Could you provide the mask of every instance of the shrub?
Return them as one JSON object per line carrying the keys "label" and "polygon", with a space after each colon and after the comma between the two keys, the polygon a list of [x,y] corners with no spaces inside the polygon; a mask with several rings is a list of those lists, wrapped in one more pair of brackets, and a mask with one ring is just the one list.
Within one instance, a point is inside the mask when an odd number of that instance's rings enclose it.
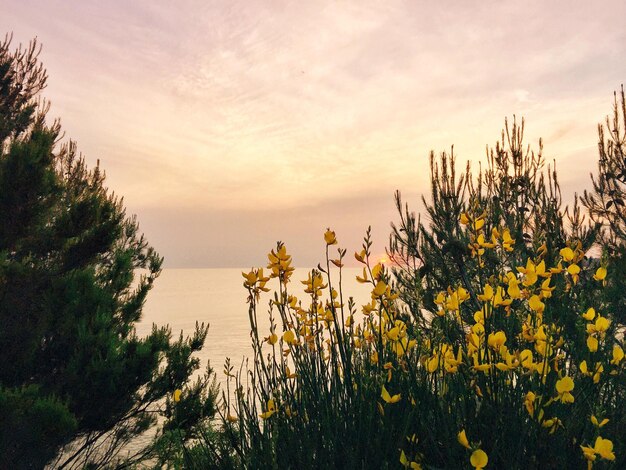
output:
{"label": "shrub", "polygon": [[[597,466],[623,468],[626,462],[620,431],[626,424],[626,416],[621,404],[625,395],[623,323],[619,308],[622,297],[615,292],[622,264],[604,242],[603,216],[597,215],[588,223],[576,198],[572,209],[562,208],[556,170],[545,165],[540,148],[536,154],[523,146],[523,126],[514,122],[488,156],[487,168],[473,176],[469,167],[457,177],[453,154],[431,159],[432,199],[424,202],[430,222],[427,227],[396,198],[401,219],[392,231],[389,254],[394,263],[390,269],[370,262],[371,235],[366,234],[362,251],[354,255],[364,268],[357,281],[371,284],[371,302],[358,308],[341,288],[346,250],[331,254],[337,238],[330,229],[325,234],[327,260],[304,279],[306,299],[294,297],[292,260],[281,242],[268,256],[268,272],[260,268],[243,274],[248,297],[254,359],[252,370],[234,373],[227,364],[226,372],[236,391],[232,400],[225,394],[224,424],[240,464],[249,468],[487,468],[577,468]],[[259,306],[272,281],[276,282],[269,300],[270,331],[259,331]],[[600,258],[588,256],[596,242]],[[623,247],[623,237],[614,246]]]}
{"label": "shrub", "polygon": [[[233,422],[230,436],[248,468],[386,468],[400,465],[429,468],[479,467],[487,460],[492,468],[576,468],[588,462],[624,464],[624,454],[612,450],[613,441],[626,423],[626,417],[620,404],[625,392],[623,350],[615,335],[619,328],[601,294],[607,280],[605,267],[585,266],[579,244],[573,241],[559,249],[554,263],[546,264],[547,254],[543,249],[518,266],[509,264],[510,254],[519,250],[518,241],[508,237],[509,229],[487,230],[484,215],[466,215],[464,231],[480,241],[487,231],[493,236],[483,243],[471,265],[483,280],[450,287],[434,296],[436,310],[425,327],[403,311],[383,265],[369,266],[368,238],[362,252],[354,255],[365,264],[361,279],[372,284],[372,301],[358,312],[350,300],[345,303],[340,281],[333,287],[334,274],[329,263],[343,264],[343,250],[335,261],[327,257],[327,268],[313,271],[305,282],[310,298],[304,303],[290,294],[290,259],[283,244],[270,254],[271,275],[257,269],[245,274],[252,325],[256,325],[257,301],[271,278],[277,278],[279,284],[270,303],[273,325],[265,338],[253,327],[255,369],[249,373],[250,386],[245,390],[242,375],[237,380],[238,399],[226,413]],[[482,256],[499,258],[501,269],[498,274],[483,272]]]}
{"label": "shrub", "polygon": [[[159,416],[165,429],[184,423],[184,429],[177,434],[184,440],[194,436],[194,426],[213,415],[216,391],[211,385],[210,372],[195,385],[189,384],[190,375],[199,367],[192,354],[201,348],[208,330],[200,325],[193,336],[174,340],[168,327],[156,328],[145,338],[136,337],[134,324],[140,319],[145,298],[160,272],[162,260],[140,233],[135,218],[127,216],[121,200],[107,190],[99,167],[89,170],[72,142],[59,147],[60,123],[46,124],[47,105],[37,99],[46,82],[46,73],[37,58],[39,49],[33,41],[28,48],[11,52],[9,37],[0,44],[0,246],[0,456],[0,468],[41,468],[57,454],[53,465],[57,468],[112,465],[125,459],[127,465],[152,454],[161,434],[135,445],[130,455],[120,454],[126,444],[156,424]],[[177,388],[184,388],[182,401],[191,411],[184,422],[180,422],[169,398]]]}

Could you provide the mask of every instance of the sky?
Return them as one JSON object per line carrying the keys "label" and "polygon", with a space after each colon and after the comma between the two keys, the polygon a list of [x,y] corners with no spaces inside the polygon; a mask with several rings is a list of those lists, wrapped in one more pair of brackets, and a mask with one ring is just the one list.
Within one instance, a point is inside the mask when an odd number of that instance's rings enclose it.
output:
{"label": "sky", "polygon": [[136,214],[141,230],[165,259],[165,267],[248,267],[264,265],[267,253],[278,240],[285,242],[296,266],[314,266],[323,259],[325,229],[330,226],[349,253],[359,250],[366,228],[372,226],[375,256],[383,256],[392,223],[398,220],[392,194],[399,189],[411,208],[419,212],[421,195],[429,193],[428,153],[450,151],[452,144],[459,163],[481,161],[499,138],[505,117],[525,117],[525,141],[536,149],[539,138],[543,138],[545,159],[556,161],[565,200],[590,186],[589,173],[595,170],[597,158],[597,125],[612,111],[613,95],[626,78],[626,2],[554,1],[335,1],[183,0],[172,2],[149,0],[122,1],[0,0],[0,33],[13,32],[13,47],[35,38],[44,46],[40,57],[50,76],[44,96],[52,102],[49,117],[60,117],[66,137],[73,139],[91,166],[99,160],[106,173],[108,187],[123,198],[129,214]]}

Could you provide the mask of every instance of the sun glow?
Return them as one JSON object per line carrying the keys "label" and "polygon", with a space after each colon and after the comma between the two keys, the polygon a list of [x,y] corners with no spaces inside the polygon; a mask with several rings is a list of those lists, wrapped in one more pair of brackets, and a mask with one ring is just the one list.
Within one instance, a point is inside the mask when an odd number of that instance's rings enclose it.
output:
{"label": "sun glow", "polygon": [[377,258],[377,263],[383,265],[388,265],[392,264],[392,263],[387,255],[388,254],[380,254],[375,257],[376,260]]}

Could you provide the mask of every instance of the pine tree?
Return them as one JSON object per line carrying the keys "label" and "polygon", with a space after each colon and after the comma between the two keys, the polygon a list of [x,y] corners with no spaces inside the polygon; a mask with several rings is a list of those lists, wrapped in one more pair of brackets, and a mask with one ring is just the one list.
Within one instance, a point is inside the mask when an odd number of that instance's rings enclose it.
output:
{"label": "pine tree", "polygon": [[[436,309],[434,299],[437,293],[451,286],[463,286],[468,289],[472,281],[487,272],[494,274],[503,269],[487,252],[482,260],[481,274],[467,261],[476,256],[476,240],[464,229],[463,218],[468,215],[472,219],[482,217],[488,234],[484,242],[491,243],[489,235],[496,228],[501,236],[504,228],[508,229],[511,237],[523,249],[514,251],[517,258],[507,260],[511,267],[522,266],[528,258],[540,255],[548,265],[569,240],[579,240],[585,253],[593,246],[599,230],[582,215],[578,196],[570,209],[563,205],[555,164],[546,165],[540,140],[537,152],[524,144],[524,122],[518,123],[514,120],[512,125],[506,122],[499,141],[488,151],[486,169],[481,168],[473,175],[469,161],[462,173],[457,172],[454,150],[449,154],[443,152],[438,160],[431,151],[431,198],[422,200],[429,223],[423,224],[420,218],[403,205],[400,193],[396,192],[396,205],[401,218],[398,225],[392,224],[389,254],[394,263],[393,269],[401,294],[411,313],[425,326]],[[478,293],[470,292],[474,300]]]}
{"label": "pine tree", "polygon": [[[192,337],[173,340],[168,327],[154,328],[146,338],[136,337],[134,325],[140,318],[145,298],[161,270],[162,259],[140,234],[135,218],[127,216],[121,200],[104,187],[104,175],[98,167],[90,170],[72,142],[60,146],[61,127],[58,121],[46,123],[47,104],[38,98],[46,83],[46,73],[38,59],[39,48],[34,41],[27,47],[11,52],[9,36],[0,45],[0,352],[0,468],[40,468],[56,457],[54,467],[104,466],[126,458],[127,465],[149,455],[173,434],[179,443],[193,437],[193,429],[214,415],[216,390],[210,369],[192,385],[188,381],[200,364],[192,355],[202,347],[208,330],[200,324]],[[163,417],[161,430],[147,446],[134,446],[133,456],[121,454],[123,446],[155,424],[158,416]],[[183,389],[180,401],[175,403],[171,396],[176,389]]]}
{"label": "pine tree", "polygon": [[613,301],[614,314],[619,318],[621,323],[626,323],[626,299],[623,294],[626,288],[626,147],[626,101],[623,86],[621,92],[614,94],[613,116],[606,118],[605,126],[598,124],[598,172],[596,176],[592,176],[592,190],[584,192],[582,200],[592,220],[602,228],[600,236],[600,244],[602,248],[602,256],[605,260],[610,258],[614,274],[607,290]]}
{"label": "pine tree", "polygon": [[[489,452],[489,465],[514,467],[571,468],[586,458],[591,463],[596,455],[581,456],[580,447],[592,413],[597,409],[610,418],[601,435],[621,437],[626,417],[622,403],[626,389],[619,367],[623,353],[626,261],[626,161],[624,157],[626,108],[622,93],[620,102],[615,102],[614,120],[608,122],[608,139],[600,126],[599,171],[591,189],[569,207],[563,205],[555,167],[544,162],[541,141],[535,152],[523,143],[524,124],[506,125],[499,142],[488,152],[486,166],[473,173],[469,163],[464,171],[457,171],[454,154],[442,154],[438,160],[431,154],[431,199],[423,198],[426,223],[404,206],[398,192],[395,197],[401,221],[391,229],[389,253],[398,293],[406,305],[407,333],[428,338],[422,364],[432,357],[441,362],[444,349],[455,351],[464,361],[454,376],[435,362],[432,376],[427,376],[427,391],[436,419],[421,435],[431,435],[430,428],[446,427],[454,432],[471,425]],[[527,378],[532,381],[534,372],[525,372],[513,378],[499,373],[512,370],[499,361],[504,356],[521,358],[524,351],[527,358],[539,357],[542,373],[550,370],[554,377],[576,376],[576,406],[568,410],[562,432],[545,432],[549,406],[554,400],[544,401],[538,414],[521,402],[528,392],[521,384]],[[613,468],[624,468],[624,455],[611,456]],[[547,398],[560,388],[553,383],[540,394]],[[519,442],[520,449],[532,442],[513,459],[508,452]],[[465,382],[454,397],[451,391],[460,376]],[[587,363],[593,364],[595,374],[587,375]],[[599,334],[589,318],[601,325]],[[542,348],[547,337],[551,350]],[[498,345],[497,335],[507,343]],[[505,399],[503,389],[512,392]],[[547,384],[543,376],[537,383]]]}

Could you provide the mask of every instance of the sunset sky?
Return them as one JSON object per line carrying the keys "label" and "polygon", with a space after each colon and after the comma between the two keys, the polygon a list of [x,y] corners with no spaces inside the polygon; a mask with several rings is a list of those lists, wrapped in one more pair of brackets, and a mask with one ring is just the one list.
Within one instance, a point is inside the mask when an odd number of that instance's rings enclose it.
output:
{"label": "sunset sky", "polygon": [[333,227],[342,246],[356,251],[367,226],[372,224],[377,253],[383,253],[388,240],[390,222],[397,220],[392,193],[398,188],[412,207],[419,210],[419,195],[428,193],[428,154],[454,149],[460,162],[484,159],[485,147],[497,141],[506,116],[525,116],[527,142],[535,146],[543,136],[545,157],[556,160],[566,200],[589,186],[589,172],[596,170],[597,126],[611,110],[613,95],[626,78],[626,2],[554,1],[327,1],[187,0],[171,2],[149,0],[121,1],[0,0],[0,34],[13,31],[13,47],[37,37],[43,46],[41,57],[50,77],[44,95],[52,101],[50,117],[60,117],[67,136],[73,138],[91,165],[99,159],[107,174],[109,187],[124,198],[128,212],[136,215],[148,239],[166,259],[166,267],[249,267],[264,264],[266,253],[278,239],[286,242],[297,266],[311,266],[322,260],[324,228]]}

